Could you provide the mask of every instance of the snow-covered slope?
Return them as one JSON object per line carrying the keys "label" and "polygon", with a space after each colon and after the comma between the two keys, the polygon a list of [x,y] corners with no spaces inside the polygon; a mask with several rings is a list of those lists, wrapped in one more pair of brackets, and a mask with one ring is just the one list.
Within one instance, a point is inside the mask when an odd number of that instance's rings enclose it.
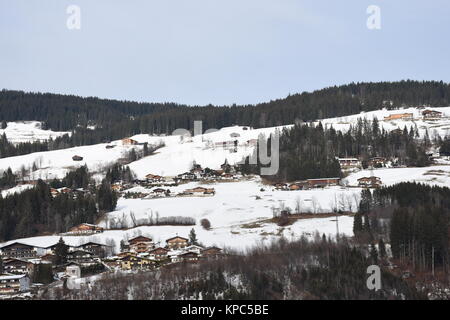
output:
{"label": "snow-covered slope", "polygon": [[53,139],[60,136],[67,134],[71,135],[71,132],[57,132],[49,130],[41,130],[41,122],[35,121],[24,121],[22,122],[8,122],[6,129],[0,129],[0,135],[4,135],[2,134],[5,133],[7,138],[10,142],[15,144],[23,142],[32,142],[48,140],[51,138]]}
{"label": "snow-covered slope", "polygon": [[440,166],[435,166],[419,168],[383,168],[371,170],[363,170],[352,174],[347,177],[348,183],[353,186],[358,184],[357,179],[364,177],[368,177],[374,175],[381,178],[383,185],[387,186],[402,182],[413,182],[424,183],[432,185],[443,186],[450,187],[450,165],[438,165]]}
{"label": "snow-covered slope", "polygon": [[[284,127],[258,129],[254,130],[237,126],[222,129],[216,132],[191,137],[171,136],[151,136],[146,134],[136,135],[131,138],[141,143],[147,142],[151,144],[158,144],[164,141],[165,147],[157,150],[156,154],[131,163],[130,168],[136,173],[138,178],[142,178],[149,173],[167,176],[173,176],[184,172],[190,169],[194,160],[203,166],[218,169],[226,158],[230,164],[236,163],[253,152],[254,146],[247,143],[248,140],[257,139],[260,134],[268,135],[278,129],[280,130]],[[136,146],[122,145],[121,141],[115,141],[110,144],[117,146],[111,149],[106,149],[106,144],[101,144],[35,153],[19,156],[0,159],[0,171],[10,167],[14,171],[19,171],[21,167],[32,168],[34,162],[38,169],[31,175],[32,179],[62,178],[67,172],[75,168],[86,164],[92,172],[97,172],[107,165],[117,161],[133,148],[141,149],[143,146]],[[218,142],[235,141],[239,142],[236,152],[232,152],[228,149],[214,145]],[[74,154],[83,157],[83,161],[72,161]]]}
{"label": "snow-covered slope", "polygon": [[[443,137],[450,135],[450,107],[445,107],[443,108],[428,108],[431,110],[442,112],[442,119],[436,120],[423,120],[422,113],[424,109],[410,108],[391,110],[384,109],[370,112],[363,112],[359,114],[321,120],[322,124],[327,128],[333,127],[334,129],[342,131],[347,131],[351,125],[355,125],[359,119],[366,119],[371,121],[376,117],[379,121],[380,127],[388,131],[391,131],[399,128],[402,129],[406,126],[408,129],[412,127],[417,127],[419,131],[419,135],[423,137],[427,129],[431,139],[436,135]],[[413,113],[413,120],[411,121],[398,120],[394,121],[385,121],[384,119],[390,115],[398,114],[401,113]]]}
{"label": "snow-covered slope", "polygon": [[[247,127],[237,126],[224,128],[216,132],[199,135],[184,139],[179,136],[172,136],[159,138],[167,145],[163,148],[159,149],[155,155],[147,157],[130,164],[130,168],[136,173],[138,178],[142,178],[149,173],[167,176],[173,176],[187,171],[192,168],[193,161],[203,166],[213,169],[218,169],[223,162],[227,159],[230,164],[235,164],[253,152],[254,148],[248,141],[253,139],[257,139],[260,134],[266,137],[277,130],[281,130],[285,127],[277,127],[258,129],[252,129]],[[237,152],[232,152],[233,147],[228,149],[216,145],[216,143],[231,141],[238,141]],[[131,138],[141,142],[147,142],[152,143],[155,138],[144,135],[138,135]]]}

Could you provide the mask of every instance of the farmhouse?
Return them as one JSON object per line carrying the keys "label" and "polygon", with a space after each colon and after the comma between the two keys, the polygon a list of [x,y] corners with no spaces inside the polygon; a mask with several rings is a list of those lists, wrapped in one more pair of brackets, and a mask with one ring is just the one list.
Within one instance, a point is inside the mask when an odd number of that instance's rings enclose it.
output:
{"label": "farmhouse", "polygon": [[170,249],[181,249],[187,247],[188,243],[188,239],[179,236],[175,236],[166,240],[167,246]]}
{"label": "farmhouse", "polygon": [[138,236],[134,238],[133,238],[128,241],[129,245],[130,251],[137,253],[143,253],[147,252],[152,249],[153,249],[154,245],[152,239],[144,236]]}
{"label": "farmhouse", "polygon": [[69,229],[69,234],[92,234],[101,233],[105,230],[103,228],[95,225],[86,223],[82,223]]}
{"label": "farmhouse", "polygon": [[222,249],[221,249],[217,247],[209,247],[207,248],[206,248],[201,251],[201,255],[204,257],[202,258],[211,259],[217,258],[222,255]]}
{"label": "farmhouse", "polygon": [[424,120],[433,120],[442,118],[442,112],[437,111],[433,110],[428,110],[428,109],[424,111],[423,110],[422,115]]}
{"label": "farmhouse", "polygon": [[408,121],[413,119],[413,113],[403,113],[399,114],[392,114],[384,118],[385,121],[400,120]]}
{"label": "farmhouse", "polygon": [[0,275],[0,294],[11,294],[28,291],[30,288],[30,278],[26,275]]}
{"label": "farmhouse", "polygon": [[186,181],[190,181],[195,180],[197,179],[197,175],[193,173],[189,172],[184,172],[186,173],[183,173],[177,176],[178,179]]}
{"label": "farmhouse", "polygon": [[122,145],[137,145],[138,143],[137,141],[130,138],[125,138],[123,139],[122,140]]}
{"label": "farmhouse", "polygon": [[338,158],[338,161],[342,169],[343,168],[354,168],[359,167],[361,166],[361,162],[359,159],[355,158]]}
{"label": "farmhouse", "polygon": [[374,167],[381,167],[386,165],[387,161],[387,159],[383,157],[374,157],[370,159],[369,158],[368,164],[369,166]]}
{"label": "farmhouse", "polygon": [[212,188],[197,187],[192,189],[187,189],[183,192],[184,194],[195,195],[213,195],[215,194],[215,190],[216,189]]}
{"label": "farmhouse", "polygon": [[383,184],[382,183],[380,178],[375,176],[370,176],[372,177],[363,177],[358,179],[358,184],[360,187],[375,188],[379,187]]}
{"label": "farmhouse", "polygon": [[152,183],[159,182],[164,182],[164,177],[157,175],[151,174],[147,174],[145,177],[147,181],[148,182]]}
{"label": "farmhouse", "polygon": [[149,258],[153,260],[160,261],[165,260],[168,258],[168,254],[169,250],[165,248],[156,248],[154,249],[149,251]]}
{"label": "farmhouse", "polygon": [[307,181],[310,187],[315,188],[317,188],[329,186],[334,186],[339,185],[341,179],[339,178],[320,178],[318,179],[308,179]]}

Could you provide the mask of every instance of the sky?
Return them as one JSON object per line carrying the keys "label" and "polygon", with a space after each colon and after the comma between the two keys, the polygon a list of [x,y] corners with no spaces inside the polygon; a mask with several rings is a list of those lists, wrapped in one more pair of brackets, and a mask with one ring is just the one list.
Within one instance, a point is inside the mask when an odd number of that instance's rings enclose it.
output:
{"label": "sky", "polygon": [[[291,94],[359,81],[395,81],[405,79],[450,81],[450,2],[446,0],[326,0],[57,0],[0,0],[0,88],[16,90],[70,94],[114,99],[153,102],[174,102],[192,105],[216,105],[253,104],[281,98]],[[373,14],[366,11],[373,4],[380,9],[380,29],[369,29],[366,22]],[[67,23],[77,21],[67,8],[75,4],[80,10],[79,29],[68,28]]]}

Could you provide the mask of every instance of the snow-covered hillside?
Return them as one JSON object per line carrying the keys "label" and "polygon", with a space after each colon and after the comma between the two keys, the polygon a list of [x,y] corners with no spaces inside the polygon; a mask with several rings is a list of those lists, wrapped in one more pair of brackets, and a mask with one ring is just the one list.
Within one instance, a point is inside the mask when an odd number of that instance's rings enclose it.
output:
{"label": "snow-covered hillside", "polygon": [[[392,110],[385,109],[368,112],[363,112],[359,114],[321,120],[322,124],[327,128],[333,127],[334,129],[342,131],[347,131],[352,124],[356,124],[359,119],[366,119],[371,121],[376,117],[379,121],[380,127],[388,131],[391,131],[399,128],[402,129],[406,126],[408,129],[417,126],[419,134],[423,138],[427,129],[430,137],[432,138],[437,135],[444,137],[450,134],[450,107],[445,107],[443,108],[428,108],[431,110],[442,112],[442,119],[436,120],[424,120],[422,115],[423,109],[411,108]],[[413,120],[409,121],[402,120],[388,121],[384,121],[385,117],[401,113],[413,113]]]}
{"label": "snow-covered hillside", "polygon": [[[158,144],[163,142],[166,146],[157,150],[156,154],[131,163],[130,167],[136,174],[138,178],[143,178],[149,173],[167,176],[173,176],[184,172],[190,169],[194,160],[203,166],[218,169],[226,158],[230,164],[236,163],[253,152],[254,146],[248,143],[248,140],[257,139],[260,134],[269,135],[282,127],[275,128],[253,129],[236,126],[222,129],[216,132],[190,137],[174,136],[151,136],[146,134],[136,135],[131,138],[141,143]],[[34,162],[39,169],[32,173],[31,179],[45,178],[43,179],[61,178],[69,171],[86,164],[91,172],[97,172],[107,165],[117,161],[133,148],[142,149],[140,145],[136,146],[124,145],[120,140],[110,143],[116,147],[110,149],[106,149],[107,144],[101,144],[35,153],[19,156],[0,159],[0,170],[4,170],[10,167],[14,171],[19,171],[21,167],[32,168]],[[236,152],[230,149],[214,145],[218,142],[225,142],[238,140]],[[74,154],[83,157],[83,161],[72,161]]]}
{"label": "snow-covered hillside", "polygon": [[402,182],[413,182],[424,183],[432,185],[443,186],[450,187],[450,165],[435,166],[418,168],[383,168],[371,170],[362,170],[352,174],[346,178],[349,184],[354,186],[358,184],[357,179],[364,177],[372,176],[372,172],[376,176],[381,178],[383,185],[387,186]]}
{"label": "snow-covered hillside", "polygon": [[5,133],[7,138],[10,142],[15,144],[25,142],[32,142],[49,140],[50,138],[54,139],[60,136],[67,134],[71,135],[71,132],[57,132],[49,130],[41,130],[41,122],[35,121],[24,121],[22,122],[8,122],[6,129],[0,129],[0,135],[4,135],[2,134]]}

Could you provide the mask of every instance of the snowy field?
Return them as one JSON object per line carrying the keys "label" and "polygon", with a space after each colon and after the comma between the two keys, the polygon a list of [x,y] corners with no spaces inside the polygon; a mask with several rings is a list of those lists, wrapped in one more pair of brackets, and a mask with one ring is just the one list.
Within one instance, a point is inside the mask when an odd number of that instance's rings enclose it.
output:
{"label": "snowy field", "polygon": [[24,121],[22,122],[8,122],[6,129],[0,129],[0,135],[6,134],[7,139],[14,144],[25,142],[32,142],[49,140],[50,138],[54,139],[60,136],[67,134],[71,135],[71,132],[57,132],[49,130],[41,130],[41,122],[35,121]]}
{"label": "snowy field", "polygon": [[[420,168],[382,168],[373,170],[374,175],[381,178],[382,183],[386,186],[395,184],[401,182],[415,182],[433,185],[450,187],[450,165],[439,165]],[[346,178],[350,186],[358,184],[357,180],[358,178],[371,176],[371,170],[363,170],[352,174]]]}

